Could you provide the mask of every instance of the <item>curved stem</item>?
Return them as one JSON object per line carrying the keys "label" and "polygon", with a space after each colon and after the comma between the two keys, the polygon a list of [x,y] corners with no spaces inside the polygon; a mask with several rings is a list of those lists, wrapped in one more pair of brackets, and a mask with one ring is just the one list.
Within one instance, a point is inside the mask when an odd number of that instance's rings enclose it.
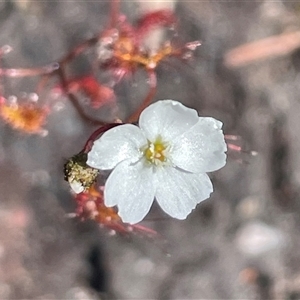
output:
{"label": "curved stem", "polygon": [[57,71],[58,74],[60,78],[62,85],[72,104],[77,111],[79,115],[83,120],[91,123],[94,125],[102,125],[106,124],[105,122],[92,118],[86,114],[84,110],[82,108],[77,98],[71,93],[68,90],[67,82],[65,73],[63,69],[63,64]]}
{"label": "curved stem", "polygon": [[80,54],[88,48],[96,44],[99,40],[99,36],[97,36],[89,39],[78,45],[72,50],[64,57],[61,59],[60,64],[65,64]]}
{"label": "curved stem", "polygon": [[149,82],[150,88],[149,92],[144,101],[140,106],[126,121],[128,123],[133,123],[137,121],[141,112],[151,103],[154,96],[156,92],[157,85],[156,74],[153,69],[149,69],[151,70],[148,70]]}
{"label": "curved stem", "polygon": [[[60,67],[60,69],[63,69],[65,65],[83,52],[88,48],[94,45],[98,42],[100,36],[96,36],[89,39],[78,45],[61,59],[58,63]],[[38,94],[41,91],[47,83],[50,78],[51,73],[45,73],[39,75],[45,75],[39,82],[37,87],[36,89]],[[59,77],[62,79],[62,76]]]}
{"label": "curved stem", "polygon": [[86,142],[82,151],[84,153],[88,153],[91,149],[93,145],[93,143],[98,137],[101,134],[112,128],[122,124],[123,123],[110,123],[112,124],[107,124],[102,126],[93,132]]}

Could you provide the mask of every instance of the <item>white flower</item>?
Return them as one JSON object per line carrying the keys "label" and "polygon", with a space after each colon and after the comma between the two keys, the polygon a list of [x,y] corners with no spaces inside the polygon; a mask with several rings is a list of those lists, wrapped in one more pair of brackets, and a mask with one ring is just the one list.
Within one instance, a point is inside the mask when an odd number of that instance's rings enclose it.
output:
{"label": "white flower", "polygon": [[105,132],[94,144],[88,155],[87,165],[102,170],[113,170],[106,182],[104,192],[105,205],[109,207],[117,205],[119,215],[123,221],[133,224],[142,220],[149,211],[155,197],[162,210],[171,216],[178,219],[185,219],[196,205],[209,197],[213,190],[213,186],[206,172],[218,170],[226,164],[226,148],[221,122],[209,117],[198,117],[196,110],[188,108],[176,101],[170,100],[162,100],[151,105],[142,112],[139,119],[139,127],[131,124],[120,125]]}

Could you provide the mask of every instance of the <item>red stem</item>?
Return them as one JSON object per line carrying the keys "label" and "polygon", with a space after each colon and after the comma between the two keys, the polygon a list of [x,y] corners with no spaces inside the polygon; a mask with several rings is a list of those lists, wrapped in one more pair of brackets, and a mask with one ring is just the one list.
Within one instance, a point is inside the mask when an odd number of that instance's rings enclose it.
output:
{"label": "red stem", "polygon": [[[96,44],[99,40],[99,36],[97,36],[89,39],[78,45],[66,55],[59,61],[60,69],[64,68],[64,66],[87,49],[88,48]],[[51,75],[51,73],[45,73],[40,75],[46,75],[44,78],[42,78],[38,84],[37,89],[37,93],[39,93],[47,83],[50,78],[48,75]],[[62,74],[59,74],[62,80]]]}
{"label": "red stem", "polygon": [[99,36],[97,36],[89,39],[78,45],[70,52],[60,61],[60,64],[64,64],[68,62],[80,54],[88,48],[96,44],[99,40]]}
{"label": "red stem", "polygon": [[110,28],[115,28],[117,27],[120,11],[120,0],[111,0],[111,15],[110,24]]}
{"label": "red stem", "polygon": [[150,88],[149,92],[144,101],[136,111],[127,119],[126,123],[133,123],[137,121],[141,112],[151,103],[154,96],[156,92],[157,85],[156,74],[154,70],[153,69],[149,69],[151,70],[148,70],[149,82]]}
{"label": "red stem", "polygon": [[73,94],[68,91],[68,86],[66,76],[63,67],[63,65],[61,65],[61,66],[57,71],[58,74],[61,80],[62,85],[65,92],[68,96],[72,104],[79,114],[81,118],[85,121],[92,123],[94,125],[102,125],[106,124],[106,123],[97,119],[92,118],[86,114],[84,110],[82,108],[78,100]]}
{"label": "red stem", "polygon": [[93,132],[86,142],[82,151],[84,153],[88,153],[91,149],[95,140],[97,139],[100,134],[102,134],[108,130],[119,125],[122,125],[122,123],[110,123],[112,124],[107,124],[102,126]]}
{"label": "red stem", "polygon": [[8,69],[0,69],[0,76],[3,76],[15,78],[25,77],[34,76],[39,76],[47,74],[51,74],[59,68],[59,64],[57,63],[53,63],[42,67],[32,68],[24,68],[16,69],[12,68]]}

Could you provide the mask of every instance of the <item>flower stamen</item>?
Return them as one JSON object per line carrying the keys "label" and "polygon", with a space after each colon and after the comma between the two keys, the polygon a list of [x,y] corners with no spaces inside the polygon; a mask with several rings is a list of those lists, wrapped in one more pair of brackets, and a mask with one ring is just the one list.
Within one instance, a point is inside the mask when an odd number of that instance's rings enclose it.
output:
{"label": "flower stamen", "polygon": [[161,137],[158,137],[155,142],[152,142],[148,141],[148,145],[146,147],[143,151],[144,156],[147,161],[155,165],[161,165],[166,163],[167,161],[167,157],[166,157],[168,145],[161,140]]}

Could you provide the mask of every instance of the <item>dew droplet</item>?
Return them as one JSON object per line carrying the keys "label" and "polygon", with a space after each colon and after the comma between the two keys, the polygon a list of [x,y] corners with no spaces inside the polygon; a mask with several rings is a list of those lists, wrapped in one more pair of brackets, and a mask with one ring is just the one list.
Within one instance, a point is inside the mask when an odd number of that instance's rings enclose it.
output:
{"label": "dew droplet", "polygon": [[62,102],[58,102],[53,106],[53,110],[56,111],[60,111],[65,108],[65,104]]}
{"label": "dew droplet", "polygon": [[116,231],[114,230],[110,230],[108,234],[111,236],[115,236],[116,235]]}
{"label": "dew droplet", "polygon": [[46,137],[49,133],[49,131],[45,129],[44,129],[40,131],[39,134],[41,137]]}
{"label": "dew droplet", "polygon": [[58,62],[55,62],[53,63],[47,67],[48,71],[51,72],[59,69],[60,66]]}
{"label": "dew droplet", "polygon": [[28,95],[28,99],[33,102],[37,102],[39,100],[39,96],[35,93],[31,93]]}
{"label": "dew droplet", "polygon": [[12,95],[7,98],[7,99],[10,105],[11,104],[17,104],[18,98],[16,96]]}
{"label": "dew droplet", "polygon": [[70,218],[71,219],[72,218],[76,218],[77,216],[77,214],[75,213],[66,213],[65,216],[66,218]]}
{"label": "dew droplet", "polygon": [[1,50],[3,54],[7,54],[13,50],[13,48],[12,47],[8,45],[3,45],[5,46],[1,47]]}

